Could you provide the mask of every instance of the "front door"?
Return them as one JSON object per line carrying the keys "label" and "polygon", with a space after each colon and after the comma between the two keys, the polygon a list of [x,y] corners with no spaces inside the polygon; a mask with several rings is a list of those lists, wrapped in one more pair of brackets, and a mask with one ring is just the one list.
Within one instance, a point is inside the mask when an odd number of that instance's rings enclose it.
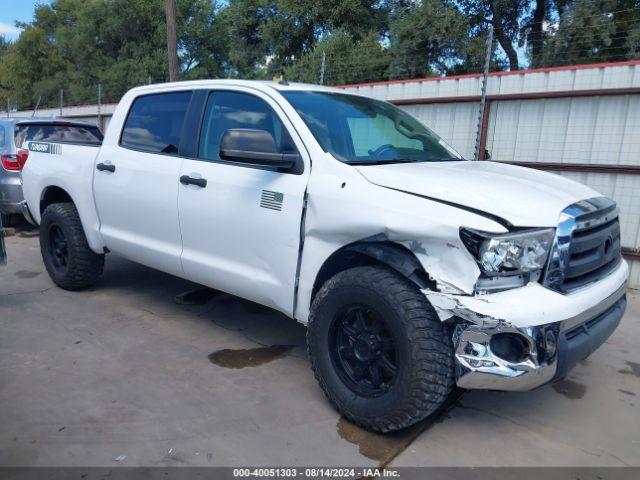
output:
{"label": "front door", "polygon": [[[183,248],[182,263],[185,274],[189,279],[277,309],[291,315],[293,311],[294,289],[300,242],[300,228],[304,197],[309,171],[309,162],[300,139],[294,135],[292,126],[274,101],[266,95],[250,89],[216,90],[209,93],[202,119],[197,152],[194,159],[184,159],[180,175],[197,181],[179,186],[178,201]],[[219,154],[221,137],[226,130],[238,128],[259,129],[270,133],[283,153],[298,152],[305,157],[303,162],[294,170],[285,172],[272,168],[221,160]]]}
{"label": "front door", "polygon": [[100,231],[109,249],[135,261],[175,275],[183,275],[180,259],[181,243],[177,201],[178,201],[179,175],[182,159],[178,154],[183,125],[192,92],[186,91],[145,95],[135,99],[126,118],[122,132],[108,132],[119,137],[106,140],[97,158],[94,176],[94,195],[100,222]]}

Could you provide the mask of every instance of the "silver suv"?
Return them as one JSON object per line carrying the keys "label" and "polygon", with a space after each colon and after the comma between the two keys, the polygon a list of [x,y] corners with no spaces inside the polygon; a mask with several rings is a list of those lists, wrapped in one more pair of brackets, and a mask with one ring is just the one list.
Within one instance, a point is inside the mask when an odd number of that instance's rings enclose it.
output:
{"label": "silver suv", "polygon": [[0,119],[0,151],[2,167],[0,170],[0,212],[2,215],[2,224],[10,227],[14,219],[14,214],[21,214],[21,203],[23,199],[22,192],[20,157],[19,149],[16,145],[15,138],[16,125],[20,122],[20,119],[12,118]]}

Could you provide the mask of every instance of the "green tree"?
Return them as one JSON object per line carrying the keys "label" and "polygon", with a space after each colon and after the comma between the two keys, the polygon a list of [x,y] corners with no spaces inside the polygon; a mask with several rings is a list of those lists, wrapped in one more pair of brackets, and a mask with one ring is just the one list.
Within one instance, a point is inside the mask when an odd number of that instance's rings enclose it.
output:
{"label": "green tree", "polygon": [[[161,82],[167,79],[165,0],[55,0],[49,4],[37,5],[32,23],[19,25],[25,30],[3,56],[3,63],[12,66],[0,74],[0,78],[9,88],[21,107],[32,107],[41,96],[43,105],[57,105],[60,89],[64,90],[65,104],[77,104],[97,101],[97,84],[102,84],[103,101],[117,101],[131,87],[152,81]],[[224,75],[227,49],[225,32],[219,30],[222,25],[218,23],[219,9],[210,0],[177,0],[179,51],[185,76],[189,79]]]}
{"label": "green tree", "polygon": [[577,0],[573,2],[566,2],[556,25],[549,28],[541,56],[541,65],[576,64],[617,61],[640,58],[640,12],[634,0]]}
{"label": "green tree", "polygon": [[269,78],[280,73],[303,56],[312,52],[320,39],[327,38],[339,32],[353,38],[354,42],[361,42],[373,32],[379,36],[384,34],[388,26],[388,14],[390,10],[386,2],[374,0],[230,0],[227,7],[222,11],[223,22],[228,25],[229,63],[229,75],[250,78]]}
{"label": "green tree", "polygon": [[485,30],[490,23],[494,30],[494,37],[506,56],[510,70],[518,70],[521,65],[516,47],[521,43],[521,21],[529,12],[531,5],[531,0],[460,0],[459,4],[462,12],[467,17],[472,35],[477,35],[479,30]]}
{"label": "green tree", "polygon": [[391,53],[389,49],[381,44],[377,32],[371,32],[357,41],[344,30],[339,30],[327,36],[316,44],[313,50],[303,55],[292,65],[284,69],[284,79],[292,81],[299,81],[309,83],[319,83],[322,63],[323,51],[325,56],[325,62],[324,83],[328,85],[338,85],[386,80],[391,59]]}
{"label": "green tree", "polygon": [[393,57],[389,74],[393,78],[414,78],[454,72],[459,73],[481,69],[485,54],[485,30],[479,29],[470,36],[471,26],[469,20],[460,11],[454,3],[443,0],[433,0],[414,4],[398,12],[392,22],[390,28],[390,38]]}
{"label": "green tree", "polygon": [[214,1],[208,0],[178,0],[177,7],[178,45],[183,77],[188,79],[225,77],[228,63],[228,52],[230,48],[228,33],[228,26],[222,17],[223,8]]}
{"label": "green tree", "polygon": [[7,47],[2,58],[2,67],[0,71],[0,84],[6,88],[7,95],[18,108],[29,107],[37,103],[33,100],[44,93],[40,86],[51,88],[51,85],[61,72],[65,71],[68,66],[58,51],[50,42],[45,31],[37,27],[28,27],[21,33],[19,40]]}
{"label": "green tree", "polygon": [[2,57],[7,50],[9,46],[11,43],[2,35],[0,35],[0,57]]}
{"label": "green tree", "polygon": [[[497,42],[492,55],[492,69],[519,69],[523,58],[533,67],[540,66],[640,58],[640,11],[635,0],[421,0],[175,0],[181,73],[183,79],[233,77],[269,79],[283,74],[290,80],[319,82],[323,51],[326,56],[325,83],[334,84],[482,71],[488,26],[493,25]],[[98,84],[102,85],[103,101],[117,101],[127,89],[150,81],[159,82],[167,79],[165,0],[54,0],[36,7],[33,22],[18,24],[24,31],[14,43],[0,37],[0,98],[8,98],[20,108],[32,108],[40,97],[42,106],[58,105],[60,89],[65,91],[65,104],[95,102]]]}
{"label": "green tree", "polygon": [[227,26],[227,42],[230,46],[228,54],[229,67],[228,74],[236,77],[249,78],[257,76],[257,70],[263,67],[268,51],[268,45],[263,39],[262,30],[267,20],[273,13],[276,3],[272,0],[236,0],[229,2],[228,6],[221,13],[222,22]]}
{"label": "green tree", "polygon": [[541,65],[542,57],[542,53],[544,46],[546,33],[545,31],[551,21],[552,15],[552,2],[548,0],[535,0],[532,11],[526,14],[521,23],[521,30],[520,45],[526,41],[531,67],[535,68]]}

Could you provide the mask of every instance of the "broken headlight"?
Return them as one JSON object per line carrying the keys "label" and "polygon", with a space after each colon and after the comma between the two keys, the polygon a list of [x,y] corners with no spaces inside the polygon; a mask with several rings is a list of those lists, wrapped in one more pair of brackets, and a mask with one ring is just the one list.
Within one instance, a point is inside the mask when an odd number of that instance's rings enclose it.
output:
{"label": "broken headlight", "polygon": [[545,266],[554,237],[555,232],[554,228],[524,230],[519,232],[502,234],[495,234],[462,228],[460,234],[462,241],[475,258],[483,273],[487,276],[494,276],[515,275],[534,272],[540,272]]}

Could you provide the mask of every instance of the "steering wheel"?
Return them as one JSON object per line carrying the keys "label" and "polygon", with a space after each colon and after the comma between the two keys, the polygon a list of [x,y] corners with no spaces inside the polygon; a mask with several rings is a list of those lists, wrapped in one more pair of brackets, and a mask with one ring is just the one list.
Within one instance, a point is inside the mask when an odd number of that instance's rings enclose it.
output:
{"label": "steering wheel", "polygon": [[369,155],[373,157],[380,157],[382,153],[388,150],[396,151],[395,147],[392,145],[387,143],[387,144],[382,145],[377,148],[374,150],[368,150]]}

